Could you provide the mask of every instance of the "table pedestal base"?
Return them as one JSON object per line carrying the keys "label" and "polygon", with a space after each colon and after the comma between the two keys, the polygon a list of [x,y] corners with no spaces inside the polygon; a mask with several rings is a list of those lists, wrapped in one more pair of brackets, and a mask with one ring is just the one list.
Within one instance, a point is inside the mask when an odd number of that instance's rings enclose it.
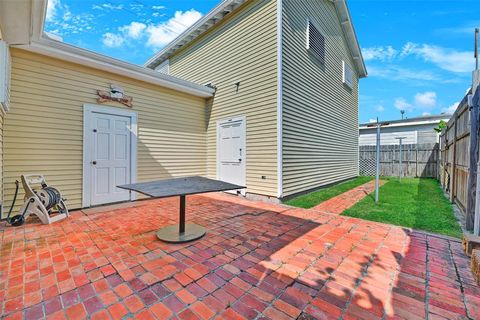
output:
{"label": "table pedestal base", "polygon": [[168,226],[158,230],[156,234],[159,239],[166,242],[173,243],[182,243],[192,241],[200,238],[204,236],[206,232],[205,228],[199,225],[192,223],[185,223],[185,232],[180,233],[178,224]]}

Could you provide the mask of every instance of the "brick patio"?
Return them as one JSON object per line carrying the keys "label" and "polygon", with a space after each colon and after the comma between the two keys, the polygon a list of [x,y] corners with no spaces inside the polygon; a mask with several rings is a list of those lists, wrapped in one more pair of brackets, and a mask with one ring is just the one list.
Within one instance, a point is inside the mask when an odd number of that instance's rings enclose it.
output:
{"label": "brick patio", "polygon": [[480,289],[475,283],[469,268],[469,262],[457,240],[404,229],[398,227],[320,212],[314,209],[306,210],[249,201],[225,194],[213,194],[208,196],[189,196],[187,219],[208,227],[208,234],[201,239],[184,245],[166,244],[155,239],[155,230],[177,220],[178,199],[149,200],[116,207],[74,212],[70,219],[48,226],[29,221],[26,226],[18,228],[0,228],[1,246],[0,257],[0,308],[5,318],[39,319],[43,317],[77,319],[88,317],[95,319],[125,318],[152,319],[296,319],[383,319],[397,318],[416,319],[480,319]]}

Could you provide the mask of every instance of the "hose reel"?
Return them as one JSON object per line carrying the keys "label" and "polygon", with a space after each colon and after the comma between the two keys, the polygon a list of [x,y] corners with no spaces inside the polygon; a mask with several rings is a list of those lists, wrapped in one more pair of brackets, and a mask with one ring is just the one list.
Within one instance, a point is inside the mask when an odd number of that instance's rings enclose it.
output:
{"label": "hose reel", "polygon": [[55,205],[59,204],[62,199],[61,196],[60,192],[56,189],[48,186],[36,191],[35,188],[33,191],[37,196],[45,207],[47,211],[53,208]]}
{"label": "hose reel", "polygon": [[21,178],[22,184],[25,192],[24,203],[20,210],[20,213],[10,218],[10,215],[15,203],[17,197],[19,186],[18,180],[16,183],[16,189],[13,202],[7,217],[7,223],[8,223],[14,226],[21,226],[31,213],[37,215],[43,224],[49,224],[67,218],[69,213],[61,194],[59,190],[53,187],[48,186],[43,175],[37,174],[30,174],[28,175],[22,175]]}

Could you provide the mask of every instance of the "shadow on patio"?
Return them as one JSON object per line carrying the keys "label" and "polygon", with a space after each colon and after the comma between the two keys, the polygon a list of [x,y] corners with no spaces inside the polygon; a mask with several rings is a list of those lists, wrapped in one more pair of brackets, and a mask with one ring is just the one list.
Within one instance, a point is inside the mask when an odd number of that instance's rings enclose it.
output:
{"label": "shadow on patio", "polygon": [[177,317],[181,319],[212,318],[218,316],[228,319],[257,318],[284,319],[362,318],[367,319],[397,317],[410,319],[424,318],[428,311],[430,318],[478,318],[480,292],[469,272],[468,263],[457,240],[414,232],[397,227],[304,209],[296,209],[245,200],[237,197],[219,193],[206,196],[189,196],[187,220],[206,226],[208,234],[198,241],[180,245],[167,244],[156,240],[155,231],[162,226],[176,222],[178,199],[148,200],[108,209],[77,211],[67,220],[47,227],[30,222],[22,228],[0,228],[1,243],[0,258],[0,301],[5,318],[23,317],[34,319],[48,317],[76,319],[89,316],[93,318],[120,318],[132,316],[142,319]]}

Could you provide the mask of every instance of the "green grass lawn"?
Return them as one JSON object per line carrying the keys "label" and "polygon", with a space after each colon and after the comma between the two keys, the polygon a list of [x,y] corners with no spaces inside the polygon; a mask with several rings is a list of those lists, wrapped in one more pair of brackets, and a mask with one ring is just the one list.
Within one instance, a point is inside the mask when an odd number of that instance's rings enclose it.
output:
{"label": "green grass lawn", "polygon": [[315,206],[327,200],[345,192],[358,186],[373,180],[373,178],[371,177],[360,176],[351,180],[336,184],[329,187],[323,188],[317,191],[300,196],[287,201],[284,203],[292,206],[304,208],[310,208]]}
{"label": "green grass lawn", "polygon": [[391,178],[385,178],[389,181],[380,188],[380,200],[378,205],[375,204],[373,194],[369,195],[352,207],[343,212],[344,215],[355,217],[368,220],[382,222],[446,235],[461,238],[462,234],[461,228],[457,222],[453,212],[453,207],[444,195],[437,180],[426,178],[403,178],[401,182],[397,179]]}

